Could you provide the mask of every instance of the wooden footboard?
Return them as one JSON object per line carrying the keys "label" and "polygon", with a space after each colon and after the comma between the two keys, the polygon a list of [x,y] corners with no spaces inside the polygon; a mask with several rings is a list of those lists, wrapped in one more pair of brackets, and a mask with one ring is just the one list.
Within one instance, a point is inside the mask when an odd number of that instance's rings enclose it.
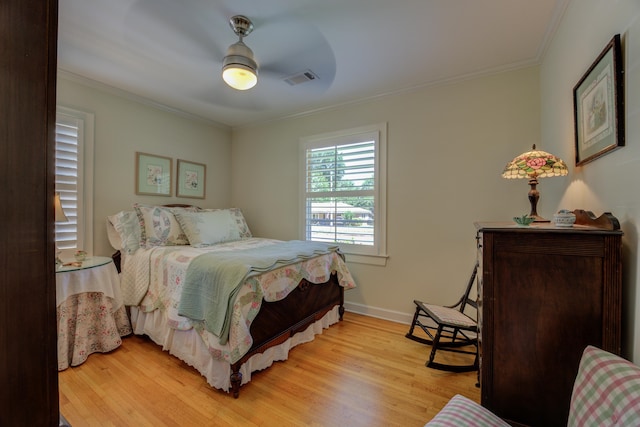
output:
{"label": "wooden footboard", "polygon": [[296,333],[304,330],[316,321],[320,319],[335,306],[339,306],[340,321],[344,313],[344,288],[340,286],[336,275],[334,273],[325,284],[312,284],[304,279],[285,299],[275,302],[268,302],[264,301],[258,314],[252,323],[250,331],[254,343],[250,350],[239,360],[231,366],[231,391],[236,399],[239,395],[242,375],[239,371],[242,364],[254,355],[261,353],[273,346],[278,345],[284,342]]}

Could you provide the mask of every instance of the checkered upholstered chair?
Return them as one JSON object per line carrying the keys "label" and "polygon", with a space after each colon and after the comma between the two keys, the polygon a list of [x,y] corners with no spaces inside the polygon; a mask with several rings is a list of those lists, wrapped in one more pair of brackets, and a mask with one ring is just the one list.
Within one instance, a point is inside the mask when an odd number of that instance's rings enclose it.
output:
{"label": "checkered upholstered chair", "polygon": [[488,410],[475,402],[459,394],[454,396],[440,412],[429,422],[424,427],[510,427],[508,424]]}
{"label": "checkered upholstered chair", "polygon": [[[582,355],[572,393],[567,427],[640,427],[640,367],[620,357],[593,346],[587,346]],[[451,427],[455,426],[468,427],[505,427],[509,425],[485,408],[473,401],[460,395],[456,395],[445,406],[425,427]]]}
{"label": "checkered upholstered chair", "polygon": [[[478,370],[477,339],[478,328],[476,320],[465,313],[465,309],[469,306],[474,308],[477,313],[477,299],[469,297],[477,274],[478,262],[473,267],[472,273],[462,296],[456,304],[449,306],[445,306],[425,303],[418,300],[414,300],[416,308],[412,323],[406,337],[415,341],[426,344],[431,346],[431,351],[426,366],[431,368],[455,372],[464,372]],[[435,361],[437,350],[461,353],[474,355],[473,362],[466,364],[454,364]],[[415,333],[415,327],[420,328],[429,338],[418,337]],[[461,347],[475,346],[472,352]]]}
{"label": "checkered upholstered chair", "polygon": [[600,426],[640,426],[640,368],[625,359],[592,346],[588,346],[583,352],[573,390],[567,427]]}

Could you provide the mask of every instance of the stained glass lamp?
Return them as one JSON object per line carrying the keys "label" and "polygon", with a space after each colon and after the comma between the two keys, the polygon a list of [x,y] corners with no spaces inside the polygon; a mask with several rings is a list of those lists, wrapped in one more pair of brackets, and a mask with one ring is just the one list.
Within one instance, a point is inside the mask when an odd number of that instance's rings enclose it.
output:
{"label": "stained glass lamp", "polygon": [[539,198],[539,191],[537,190],[538,178],[560,176],[566,176],[568,173],[568,169],[564,161],[553,155],[544,151],[536,150],[535,143],[530,151],[519,155],[507,164],[502,174],[502,177],[508,179],[525,178],[529,179],[530,190],[528,196],[531,206],[531,211],[529,216],[534,218],[534,222],[550,222],[537,214],[537,205]]}
{"label": "stained glass lamp", "polygon": [[[60,194],[56,192],[54,197],[55,223],[62,222],[68,222],[69,220],[64,211],[61,203]],[[58,248],[56,243],[56,259],[55,257],[56,269],[62,266],[62,262],[59,256],[61,251]]]}
{"label": "stained glass lamp", "polygon": [[60,196],[60,193],[55,193],[54,200],[55,218],[55,222],[67,222],[69,221],[62,207]]}

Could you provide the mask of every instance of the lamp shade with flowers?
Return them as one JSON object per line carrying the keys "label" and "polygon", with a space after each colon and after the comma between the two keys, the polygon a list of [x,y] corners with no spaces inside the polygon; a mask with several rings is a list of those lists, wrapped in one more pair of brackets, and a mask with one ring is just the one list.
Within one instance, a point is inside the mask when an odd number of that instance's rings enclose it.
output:
{"label": "lamp shade with flowers", "polygon": [[528,183],[531,187],[528,196],[531,206],[531,211],[529,216],[534,218],[534,222],[549,222],[537,214],[537,203],[539,199],[539,192],[536,187],[538,183],[537,178],[561,176],[566,176],[568,173],[568,169],[564,161],[552,154],[541,150],[537,150],[534,143],[532,150],[519,155],[507,164],[503,171],[502,177],[508,179],[524,178],[529,179]]}

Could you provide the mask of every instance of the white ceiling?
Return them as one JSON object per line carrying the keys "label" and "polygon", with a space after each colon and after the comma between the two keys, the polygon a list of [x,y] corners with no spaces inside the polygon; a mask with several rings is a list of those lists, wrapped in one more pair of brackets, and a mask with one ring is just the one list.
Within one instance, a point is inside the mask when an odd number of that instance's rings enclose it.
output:
{"label": "white ceiling", "polygon": [[[234,127],[257,123],[423,86],[532,65],[539,62],[569,0],[85,0],[59,0],[59,28],[58,65],[61,75],[87,80],[122,90],[155,103]],[[260,68],[258,85],[247,91],[235,91],[221,80],[221,65],[227,47],[238,40],[228,24],[229,17],[237,14],[245,15],[254,22],[254,31],[243,40],[253,51]],[[291,86],[282,79],[309,69],[318,76],[318,80]]]}

